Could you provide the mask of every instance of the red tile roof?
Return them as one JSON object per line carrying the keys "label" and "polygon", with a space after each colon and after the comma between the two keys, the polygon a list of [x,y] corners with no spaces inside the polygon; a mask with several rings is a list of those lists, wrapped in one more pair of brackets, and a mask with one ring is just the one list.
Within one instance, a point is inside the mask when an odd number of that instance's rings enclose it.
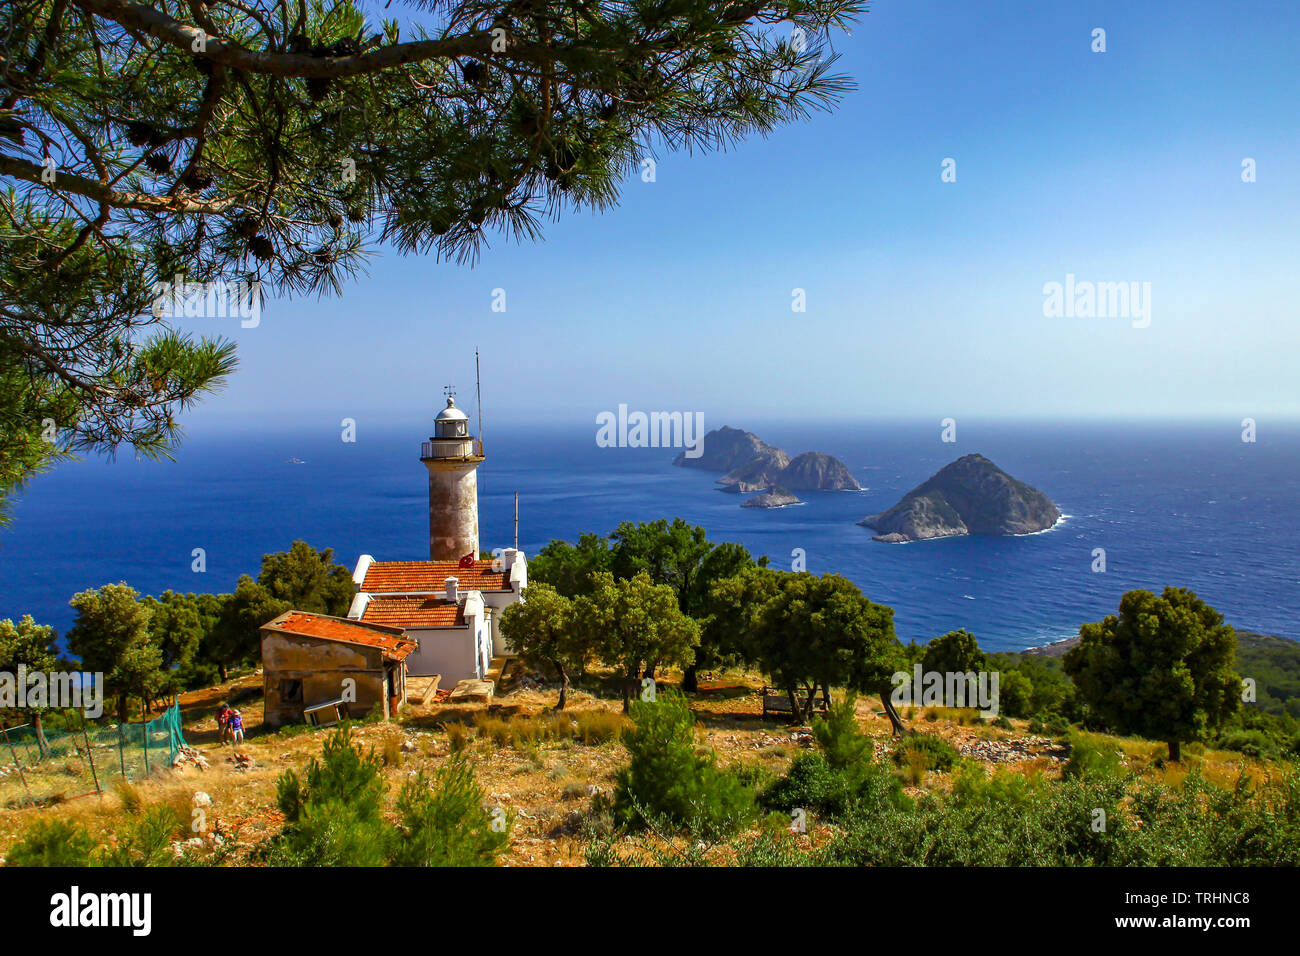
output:
{"label": "red tile roof", "polygon": [[403,660],[418,647],[417,642],[408,638],[400,627],[387,626],[376,622],[362,622],[309,612],[290,610],[263,626],[263,630],[273,630],[302,636],[380,648],[388,658]]}
{"label": "red tile roof", "polygon": [[367,569],[360,591],[371,593],[391,593],[444,592],[446,577],[457,577],[459,590],[511,591],[509,570],[493,571],[491,560],[477,560],[473,568],[459,568],[456,561],[411,561],[373,562]]}
{"label": "red tile roof", "polygon": [[463,605],[449,602],[437,597],[391,597],[373,597],[366,606],[362,618],[365,622],[407,628],[448,627],[464,626]]}

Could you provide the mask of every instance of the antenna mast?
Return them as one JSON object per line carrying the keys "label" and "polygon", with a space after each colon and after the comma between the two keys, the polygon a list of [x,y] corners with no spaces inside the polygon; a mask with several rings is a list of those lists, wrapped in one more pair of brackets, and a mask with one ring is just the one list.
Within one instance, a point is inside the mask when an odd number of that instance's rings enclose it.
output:
{"label": "antenna mast", "polygon": [[476,347],[476,394],[478,410],[478,422],[480,454],[482,454],[483,442],[482,413],[481,415],[481,381],[479,369],[479,353]]}
{"label": "antenna mast", "polygon": [[518,522],[519,518],[518,511],[518,504],[519,494],[516,490],[514,494],[514,548],[517,553],[518,549]]}

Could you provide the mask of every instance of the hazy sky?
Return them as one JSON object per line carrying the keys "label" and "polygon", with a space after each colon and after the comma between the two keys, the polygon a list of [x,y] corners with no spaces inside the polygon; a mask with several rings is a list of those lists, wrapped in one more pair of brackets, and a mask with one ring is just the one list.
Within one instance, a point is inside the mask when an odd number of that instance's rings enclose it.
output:
{"label": "hazy sky", "polygon": [[[1299,418],[1300,294],[1300,10],[1292,3],[1089,2],[1077,3],[884,0],[836,43],[840,69],[859,84],[837,110],[713,156],[659,155],[656,182],[629,181],[619,208],[548,224],[544,242],[521,246],[497,236],[474,268],[382,250],[342,298],[271,302],[254,330],[230,320],[191,320],[189,327],[231,336],[239,342],[242,366],[228,388],[191,417],[192,424],[316,423],[345,416],[403,419],[435,409],[445,382],[472,395],[474,347],[483,352],[485,412],[495,419],[592,422],[597,412],[618,407],[703,411],[710,426],[756,418],[1127,417]],[[1150,282],[1150,325],[1139,329],[1127,318],[1046,317],[1043,286],[1077,280]],[[794,288],[806,289],[807,312],[791,311]],[[940,181],[945,158],[956,160],[956,183]],[[1256,160],[1257,182],[1242,182],[1244,158]],[[490,310],[495,288],[506,290],[506,313]],[[1097,27],[1106,30],[1106,53],[1090,50]]]}

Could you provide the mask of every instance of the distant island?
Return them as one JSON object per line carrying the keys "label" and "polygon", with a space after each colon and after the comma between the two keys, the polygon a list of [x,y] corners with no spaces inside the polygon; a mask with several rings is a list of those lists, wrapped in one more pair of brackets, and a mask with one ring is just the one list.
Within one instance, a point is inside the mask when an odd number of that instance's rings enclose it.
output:
{"label": "distant island", "polygon": [[1061,516],[1059,509],[1044,493],[1010,476],[981,454],[970,454],[950,463],[888,510],[862,519],[858,524],[878,531],[873,540],[891,543],[973,534],[988,535],[1020,535],[1046,530],[1054,526]]}
{"label": "distant island", "polygon": [[774,487],[767,491],[743,502],[741,507],[752,508],[779,508],[803,503],[800,499],[785,489],[778,487]]}
{"label": "distant island", "polygon": [[689,458],[683,453],[678,455],[673,465],[725,473],[718,481],[723,490],[736,493],[779,492],[775,497],[764,496],[767,502],[776,502],[783,496],[794,500],[763,504],[744,502],[746,507],[779,507],[802,502],[790,492],[805,490],[862,490],[860,485],[843,462],[829,455],[809,451],[792,458],[783,450],[764,441],[750,432],[724,425],[707,433],[703,440],[702,454],[697,458]]}

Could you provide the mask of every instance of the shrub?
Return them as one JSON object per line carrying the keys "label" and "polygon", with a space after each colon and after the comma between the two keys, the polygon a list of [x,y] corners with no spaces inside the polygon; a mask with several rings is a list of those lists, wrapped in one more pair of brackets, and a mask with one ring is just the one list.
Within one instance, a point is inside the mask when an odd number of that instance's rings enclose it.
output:
{"label": "shrub", "polygon": [[845,813],[856,796],[856,788],[850,776],[833,768],[824,753],[804,752],[797,756],[785,776],[777,780],[762,793],[760,803],[765,808],[790,812],[803,809],[819,816],[834,818]]}
{"label": "shrub", "polygon": [[170,846],[178,832],[178,822],[173,809],[167,806],[158,806],[145,811],[140,818],[118,835],[117,842],[102,852],[100,862],[103,866],[119,868],[130,867],[156,867],[173,865],[177,859]]}
{"label": "shrub", "polygon": [[629,764],[618,772],[613,807],[616,818],[627,826],[663,825],[686,829],[705,839],[714,839],[733,832],[751,820],[755,812],[753,794],[734,774],[718,769],[712,752],[702,755],[696,752],[694,737],[694,717],[681,694],[664,694],[655,702],[637,702],[632,705],[633,728],[622,737],[631,757]]}
{"label": "shrub", "polygon": [[351,740],[351,730],[343,727],[326,740],[320,760],[313,758],[307,769],[305,783],[290,769],[277,780],[277,802],[287,821],[270,853],[270,863],[282,866],[375,866],[385,862],[390,829],[379,814],[385,788],[380,769],[380,760],[373,753],[365,754]]}
{"label": "shrub", "polygon": [[1220,749],[1235,751],[1256,759],[1281,756],[1282,750],[1272,738],[1262,730],[1233,730],[1221,736],[1214,743]]}
{"label": "shrub", "polygon": [[439,769],[430,780],[422,773],[404,783],[396,802],[402,833],[396,841],[390,861],[396,866],[491,866],[508,842],[509,821],[502,813],[484,810],[482,792],[464,758],[457,756]]}
{"label": "shrub", "polygon": [[814,717],[811,727],[814,738],[831,768],[841,770],[872,759],[874,755],[873,740],[860,732],[856,714],[856,695],[850,693],[842,703],[830,706],[825,717]]}
{"label": "shrub", "polygon": [[1070,740],[1070,755],[1062,769],[1062,778],[1103,777],[1115,777],[1121,773],[1122,767],[1120,754],[1114,745],[1103,744],[1075,733]]}
{"label": "shrub", "polygon": [[925,770],[944,772],[951,769],[960,759],[960,755],[946,739],[935,735],[925,734],[914,734],[904,739],[892,754],[896,764],[901,767],[915,765]]}
{"label": "shrub", "polygon": [[39,820],[24,831],[20,840],[11,847],[6,856],[6,867],[86,867],[94,865],[92,860],[95,844],[83,827],[61,820]]}

